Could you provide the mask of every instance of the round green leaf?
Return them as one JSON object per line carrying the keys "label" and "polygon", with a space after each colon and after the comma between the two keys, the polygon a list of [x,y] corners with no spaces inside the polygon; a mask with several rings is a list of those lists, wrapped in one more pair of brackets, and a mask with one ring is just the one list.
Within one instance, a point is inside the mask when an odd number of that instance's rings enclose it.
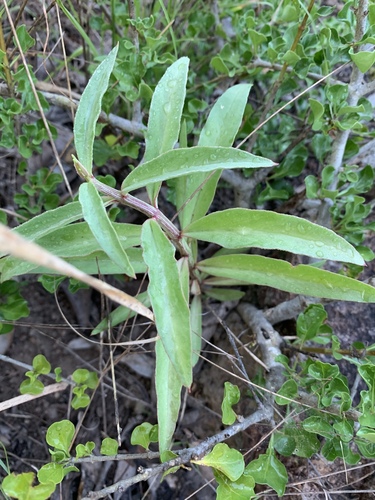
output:
{"label": "round green leaf", "polygon": [[62,420],[52,424],[47,430],[46,439],[47,443],[58,450],[64,451],[66,455],[69,456],[69,450],[75,431],[75,426],[71,421],[67,420]]}
{"label": "round green leaf", "polygon": [[64,465],[59,463],[52,462],[46,464],[42,466],[38,472],[38,480],[42,483],[48,483],[50,482],[56,485],[60,483],[64,477]]}
{"label": "round green leaf", "polygon": [[44,384],[40,381],[36,379],[27,379],[22,382],[20,386],[20,393],[22,394],[26,394],[37,395],[42,393],[44,389]]}
{"label": "round green leaf", "polygon": [[[153,442],[152,436],[154,429],[156,426],[151,424],[147,422],[145,422],[135,427],[131,435],[131,445],[140,445],[144,448],[148,450],[150,442]],[[157,441],[159,439],[156,439],[156,443]]]}
{"label": "round green leaf", "polygon": [[351,58],[354,63],[362,73],[366,73],[373,65],[375,61],[375,53],[373,50],[372,52],[368,51],[362,51],[354,53],[352,47],[349,51],[349,54]]}
{"label": "round green leaf", "polygon": [[116,455],[118,452],[118,442],[114,439],[107,437],[108,438],[104,438],[101,445],[100,452],[102,455],[111,456]]}
{"label": "round green leaf", "polygon": [[259,456],[259,458],[250,462],[246,468],[246,473],[252,475],[256,483],[261,484],[266,484],[275,490],[280,497],[284,494],[288,478],[287,472],[285,467],[276,457],[272,451],[270,452]]}
{"label": "round green leaf", "polygon": [[237,450],[229,448],[229,446],[224,443],[220,443],[215,446],[211,452],[202,459],[196,461],[192,460],[192,462],[201,465],[212,467],[224,474],[232,481],[236,481],[240,478],[244,471],[244,460],[242,454]]}
{"label": "round green leaf", "polygon": [[214,469],[215,478],[219,485],[216,492],[216,500],[248,500],[252,498],[255,494],[254,492],[255,482],[253,477],[245,471],[237,481],[231,481],[223,474]]}
{"label": "round green leaf", "polygon": [[37,374],[49,374],[51,370],[51,366],[47,359],[46,359],[44,355],[38,354],[40,355],[35,356],[32,363],[34,370]]}
{"label": "round green leaf", "polygon": [[15,473],[10,474],[4,478],[1,485],[2,491],[10,497],[20,500],[47,500],[53,493],[56,487],[54,483],[40,484],[34,487],[32,486],[35,476],[31,471],[30,473],[15,474]]}

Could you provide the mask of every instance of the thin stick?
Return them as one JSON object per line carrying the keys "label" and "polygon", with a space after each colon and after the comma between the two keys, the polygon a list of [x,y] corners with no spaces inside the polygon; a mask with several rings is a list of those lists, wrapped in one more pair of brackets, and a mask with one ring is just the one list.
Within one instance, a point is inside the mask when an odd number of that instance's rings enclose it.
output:
{"label": "thin stick", "polygon": [[15,397],[8,400],[0,403],[0,412],[7,410],[7,409],[15,407],[19,405],[45,396],[51,394],[65,390],[70,385],[64,381],[59,383],[53,384],[46,386],[40,394],[35,395],[27,394]]}

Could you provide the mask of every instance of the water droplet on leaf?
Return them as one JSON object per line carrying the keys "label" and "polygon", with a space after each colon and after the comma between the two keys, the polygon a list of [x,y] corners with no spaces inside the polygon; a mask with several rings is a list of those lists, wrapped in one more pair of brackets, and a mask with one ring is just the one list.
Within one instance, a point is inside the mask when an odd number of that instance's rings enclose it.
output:
{"label": "water droplet on leaf", "polygon": [[168,114],[171,110],[171,104],[169,102],[165,104],[164,103],[163,108],[164,112]]}

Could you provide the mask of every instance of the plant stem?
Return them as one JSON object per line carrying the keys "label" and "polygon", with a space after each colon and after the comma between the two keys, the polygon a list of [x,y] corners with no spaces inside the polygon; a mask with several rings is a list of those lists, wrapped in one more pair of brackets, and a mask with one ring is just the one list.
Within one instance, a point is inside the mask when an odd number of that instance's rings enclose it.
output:
{"label": "plant stem", "polygon": [[157,221],[171,239],[178,249],[181,255],[191,257],[191,252],[184,239],[181,238],[181,232],[159,209],[127,193],[123,193],[102,183],[93,177],[90,180],[100,192],[110,197],[117,202],[130,207]]}

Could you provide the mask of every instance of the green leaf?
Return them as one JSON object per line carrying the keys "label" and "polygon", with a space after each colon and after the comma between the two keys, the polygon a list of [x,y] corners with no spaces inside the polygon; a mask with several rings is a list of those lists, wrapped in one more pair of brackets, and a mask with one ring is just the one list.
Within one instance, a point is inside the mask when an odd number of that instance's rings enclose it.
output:
{"label": "green leaf", "polygon": [[[178,140],[180,128],[181,117],[185,99],[189,60],[186,56],[179,59],[168,68],[156,87],[151,101],[147,131],[145,140],[146,142],[146,148],[144,158],[144,162],[151,160],[168,151],[172,150]],[[161,184],[153,185],[147,187],[148,193],[152,204],[156,204],[156,200]]]}
{"label": "green leaf", "polygon": [[298,315],[297,322],[297,334],[299,338],[303,342],[313,339],[319,332],[323,323],[327,318],[327,314],[324,308],[321,304],[312,304],[302,313]]}
{"label": "green leaf", "polygon": [[[201,132],[198,144],[198,146],[213,146],[230,147],[233,143],[242,121],[243,115],[251,87],[251,84],[239,84],[228,89],[215,103]],[[176,181],[176,205],[177,209],[181,208],[188,199],[189,201],[180,212],[179,219],[182,227],[184,227],[192,221],[205,215],[211,204],[216,191],[216,186],[221,174],[221,170],[212,174],[200,173],[193,176],[189,175],[181,178]],[[198,189],[201,189],[196,193],[194,192]]]}
{"label": "green leaf", "polygon": [[27,52],[35,43],[35,41],[29,34],[27,29],[25,25],[21,25],[16,30],[19,41],[23,52]]}
{"label": "green leaf", "polygon": [[32,365],[34,370],[36,374],[49,374],[51,370],[51,366],[47,359],[46,359],[44,355],[39,354],[33,358],[33,362]]}
{"label": "green leaf", "polygon": [[305,179],[306,193],[306,197],[309,199],[313,199],[318,197],[318,194],[320,187],[319,183],[315,176],[311,175],[308,175]]}
{"label": "green leaf", "polygon": [[274,436],[274,449],[280,454],[288,457],[292,455],[296,447],[296,442],[293,436],[286,435],[281,431],[276,431],[273,436]]}
{"label": "green leaf", "polygon": [[159,427],[151,424],[147,422],[145,422],[135,427],[131,435],[131,444],[135,446],[135,445],[139,445],[148,450],[151,442],[158,442],[158,437],[154,441],[155,428]]}
{"label": "green leaf", "polygon": [[365,265],[362,257],[350,243],[330,230],[298,217],[261,210],[251,210],[239,208],[234,208],[210,214],[194,222],[184,229],[182,235],[217,244],[227,248],[256,247],[266,249],[277,249],[305,255],[317,258],[331,260],[339,260],[360,265]]}
{"label": "green leaf", "polygon": [[343,442],[337,435],[335,437],[325,442],[321,450],[322,455],[329,461],[333,461],[337,458],[344,459],[346,463],[353,464],[358,463],[359,458],[360,458],[358,454],[353,454],[348,444]]}
{"label": "green leaf", "polygon": [[349,53],[349,54],[351,58],[354,63],[362,73],[366,73],[373,65],[375,62],[375,52],[373,51],[362,51],[354,53],[352,48],[350,48]]}
{"label": "green leaf", "polygon": [[108,55],[96,69],[89,81],[81,97],[77,110],[74,123],[74,141],[78,159],[90,175],[92,173],[93,151],[96,123],[100,114],[102,99],[107,89],[110,76],[113,69],[118,49],[118,45],[111,50]]}
{"label": "green leaf", "polygon": [[200,465],[211,467],[219,471],[229,478],[232,481],[237,481],[242,475],[244,471],[244,460],[242,455],[238,450],[230,448],[226,443],[218,443],[210,453],[200,460],[193,460],[190,462]]}
{"label": "green leaf", "polygon": [[189,301],[190,285],[190,274],[188,258],[186,257],[181,257],[177,262],[177,267],[178,269],[180,282],[183,294],[186,301],[187,302]]}
{"label": "green leaf", "polygon": [[220,288],[205,288],[204,291],[205,295],[206,295],[219,301],[231,301],[240,300],[245,294],[246,293],[239,290],[226,289]]}
{"label": "green leaf", "polygon": [[336,432],[339,436],[342,441],[346,443],[348,443],[352,441],[354,430],[354,425],[353,421],[349,421],[345,419],[343,419],[333,423],[333,427]]}
{"label": "green leaf", "polygon": [[192,366],[194,367],[200,358],[200,354],[202,346],[202,302],[201,295],[194,295],[191,302],[190,307],[191,336],[192,356]]}
{"label": "green leaf", "polygon": [[219,73],[224,73],[225,75],[229,75],[229,70],[227,66],[223,60],[220,56],[215,56],[211,59],[210,66],[214,69]]}
{"label": "green leaf", "polygon": [[328,380],[333,379],[339,376],[340,371],[338,366],[316,360],[314,363],[309,365],[308,370],[309,375],[317,380],[321,380],[326,383]]}
{"label": "green leaf", "polygon": [[21,394],[26,394],[37,395],[42,393],[44,389],[44,384],[40,381],[36,379],[27,379],[22,382],[19,389]]}
{"label": "green leaf", "polygon": [[240,391],[237,385],[234,385],[229,382],[224,382],[224,396],[221,407],[222,413],[222,421],[224,425],[232,425],[236,420],[237,416],[235,412],[233,411],[232,406],[238,403],[240,399]]}
{"label": "green leaf", "polygon": [[79,191],[79,200],[82,206],[83,215],[99,245],[103,249],[110,259],[122,269],[124,273],[131,277],[136,277],[127,255],[121,244],[117,234],[108,216],[101,198],[94,185],[89,182],[81,185]]}
{"label": "green leaf", "polygon": [[265,484],[274,489],[280,497],[284,494],[288,478],[287,472],[284,465],[278,460],[273,452],[270,451],[265,454],[260,455],[258,459],[254,460],[248,464],[245,470],[247,474],[250,474],[258,484]]}
{"label": "green leaf", "polygon": [[[124,306],[119,306],[110,313],[109,316],[100,322],[91,333],[91,335],[96,335],[101,332],[108,329],[108,323],[112,328],[134,317],[137,313],[128,308]],[[151,304],[147,292],[144,292],[135,297],[148,308]]]}
{"label": "green leaf", "polygon": [[362,438],[372,443],[375,443],[375,430],[373,429],[368,428],[364,427],[362,427],[356,432],[357,437]]}
{"label": "green leaf", "polygon": [[20,500],[47,500],[55,490],[56,486],[52,483],[42,484],[36,486],[32,486],[35,478],[35,474],[31,472],[27,473],[17,474],[14,473],[10,474],[3,479],[1,486],[3,492],[10,497]]}
{"label": "green leaf", "polygon": [[119,447],[117,440],[107,437],[103,439],[100,449],[100,452],[102,455],[111,456],[117,455],[118,451],[118,445]]}
{"label": "green leaf", "polygon": [[52,424],[48,429],[46,435],[46,440],[47,444],[55,448],[55,449],[63,451],[68,458],[69,454],[69,450],[75,431],[75,427],[73,423],[69,420],[62,420]]}
{"label": "green leaf", "polygon": [[[61,227],[65,226],[72,222],[76,221],[82,217],[82,208],[80,202],[73,202],[53,210],[48,211],[40,215],[36,216],[11,231],[13,231],[31,241],[37,240]],[[0,258],[6,254],[0,252]]]}
{"label": "green leaf", "polygon": [[365,441],[361,439],[355,439],[355,442],[359,450],[364,457],[374,459],[375,457],[375,444]]}
{"label": "green leaf", "polygon": [[294,455],[305,458],[310,458],[314,454],[318,452],[320,448],[320,443],[315,433],[311,433],[293,423],[283,428],[282,433],[288,438],[293,438],[295,443],[295,447],[293,451]]}
{"label": "green leaf", "polygon": [[54,371],[56,382],[61,382],[62,380],[62,368],[60,367],[56,367],[54,370]]}
{"label": "green leaf", "polygon": [[318,434],[326,438],[333,438],[335,434],[334,430],[329,422],[326,418],[319,416],[312,416],[305,419],[302,423],[304,430],[311,433]]}
{"label": "green leaf", "polygon": [[252,168],[272,167],[275,164],[270,160],[233,148],[213,147],[198,147],[182,148],[169,151],[150,161],[142,164],[135,169],[127,176],[122,185],[122,192],[128,192],[143,187],[150,183],[163,181],[189,174],[190,175],[199,172],[211,172],[219,169]]}
{"label": "green leaf", "polygon": [[[112,274],[122,274],[121,268],[108,257],[106,253],[101,251],[82,257],[76,257],[64,259],[69,263],[88,274],[95,275],[99,274],[99,270],[101,275]],[[142,255],[142,250],[138,248],[132,248],[127,250],[127,253],[132,266],[136,273],[145,273],[147,270]],[[34,267],[28,272],[33,274],[54,273],[58,274],[57,271],[54,271],[46,267]],[[7,275],[3,269],[4,279],[8,276],[16,276],[23,273],[20,268],[13,267],[11,272],[7,273]]]}
{"label": "green leaf", "polygon": [[93,389],[97,388],[98,380],[98,376],[96,372],[93,372],[86,369],[77,369],[73,372],[72,377],[73,381],[77,384],[85,384],[88,388]]}
{"label": "green leaf", "polygon": [[[64,257],[65,260],[88,274],[103,274],[122,274],[122,270],[120,266],[112,261],[104,251],[97,251],[83,256],[77,255],[70,257]],[[5,280],[17,275],[28,274],[40,274],[47,273],[51,274],[51,269],[44,267],[40,267],[21,260],[9,257],[0,261],[0,266],[1,278]],[[146,272],[146,267],[143,260],[141,248],[129,248],[127,251],[128,258],[135,273],[142,273]],[[72,246],[72,253],[79,253],[79,248],[76,245]],[[58,280],[56,280],[58,285]]]}
{"label": "green leaf", "polygon": [[[375,366],[374,364],[366,363],[359,367],[358,371],[360,375],[366,383],[371,391],[374,393],[375,385]],[[374,399],[374,403],[375,401],[375,393],[373,397]]]}
{"label": "green leaf", "polygon": [[81,389],[77,395],[76,393],[71,402],[71,405],[73,409],[77,410],[81,408],[86,408],[90,403],[90,397]]}
{"label": "green leaf", "polygon": [[296,52],[292,51],[293,50],[289,50],[283,55],[282,60],[284,61],[289,65],[293,67],[296,63],[300,61],[301,59]]}
{"label": "green leaf", "polygon": [[248,500],[252,498],[255,494],[254,490],[255,482],[252,476],[245,471],[237,481],[231,481],[223,474],[214,469],[213,471],[215,478],[219,485],[216,492],[216,500]]}
{"label": "green leaf", "polygon": [[78,444],[76,447],[76,458],[79,458],[87,456],[91,456],[93,451],[95,447],[95,443],[91,441],[89,441],[85,444]]}
{"label": "green leaf", "polygon": [[317,131],[321,129],[324,123],[324,121],[322,118],[324,114],[324,107],[320,102],[312,98],[308,100],[313,114],[313,123],[312,130]]}
{"label": "green leaf", "polygon": [[143,224],[142,235],[142,246],[145,263],[148,267],[149,283],[148,292],[154,313],[157,330],[166,352],[184,386],[190,387],[192,380],[191,339],[189,309],[182,290],[177,264],[174,256],[175,248],[162,231],[159,225],[153,220],[148,220]]}
{"label": "green leaf", "polygon": [[54,462],[50,462],[42,466],[39,470],[37,476],[40,483],[52,483],[56,485],[62,482],[64,475],[64,465],[59,463]]}
{"label": "green leaf", "polygon": [[[277,393],[279,395],[275,397],[275,402],[280,405],[286,405],[291,403],[293,399],[297,398],[298,392],[298,388],[297,384],[294,380],[290,379],[285,382],[284,383]],[[286,399],[280,396],[284,396],[289,399]]]}
{"label": "green leaf", "polygon": [[296,294],[357,302],[375,302],[375,288],[371,286],[348,277],[336,274],[310,266],[304,265],[292,266],[286,262],[261,256],[240,254],[215,257],[199,262],[196,266],[202,271],[217,276],[226,278],[237,279],[250,284],[268,286]]}
{"label": "green leaf", "polygon": [[[46,236],[36,240],[35,242],[55,255],[65,258],[75,257],[88,255],[101,249],[89,226],[86,222],[72,224],[52,232]],[[124,249],[140,245],[141,226],[133,224],[117,223],[112,222],[112,226],[116,233],[121,245]]]}
{"label": "green leaf", "polygon": [[167,452],[170,448],[179,413],[182,384],[179,373],[175,369],[175,368],[166,352],[162,342],[158,340],[155,346],[156,359],[155,378],[155,382],[157,398],[158,431],[159,437],[159,448],[162,461],[167,460]]}

